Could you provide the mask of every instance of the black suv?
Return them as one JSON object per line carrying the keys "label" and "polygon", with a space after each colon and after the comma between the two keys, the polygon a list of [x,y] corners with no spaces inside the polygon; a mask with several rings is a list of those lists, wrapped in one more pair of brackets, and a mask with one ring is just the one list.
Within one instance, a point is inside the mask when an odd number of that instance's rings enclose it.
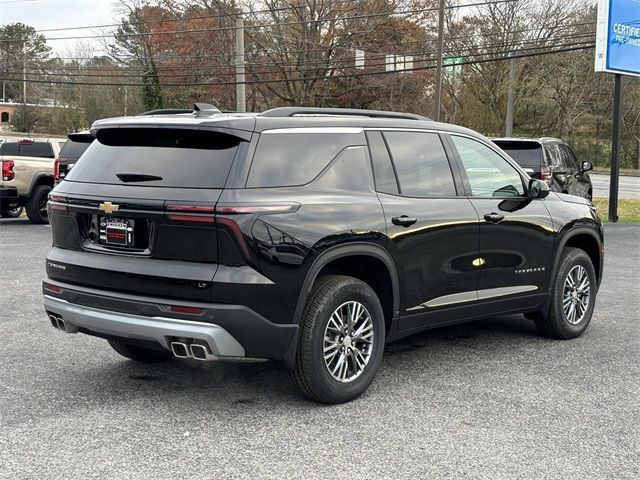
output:
{"label": "black suv", "polygon": [[80,332],[106,338],[117,353],[139,361],[159,361],[174,357],[202,360],[239,357],[285,359],[301,393],[329,404],[351,400],[365,391],[379,368],[385,343],[425,329],[500,314],[523,312],[547,335],[564,340],[582,335],[590,322],[603,269],[603,231],[593,207],[581,198],[549,192],[546,183],[528,178],[518,165],[487,139],[470,130],[409,114],[360,110],[279,108],[256,114],[222,114],[213,107],[198,104],[193,113],[162,113],[97,121],[91,129],[97,139],[50,196],[49,206],[54,244],[46,259],[47,279],[43,282],[44,306],[53,326],[65,332]]}
{"label": "black suv", "polygon": [[573,151],[566,143],[559,139],[546,137],[538,139],[506,138],[493,139],[491,140],[516,161],[532,178],[536,178],[546,182],[554,192],[559,192],[583,197],[592,201],[593,189],[588,171],[593,169],[592,162],[586,161],[579,163]]}
{"label": "black suv", "polygon": [[68,171],[72,169],[75,164],[93,141],[94,139],[90,132],[69,133],[67,140],[62,147],[58,156],[54,162],[54,180],[56,184],[65,179]]}

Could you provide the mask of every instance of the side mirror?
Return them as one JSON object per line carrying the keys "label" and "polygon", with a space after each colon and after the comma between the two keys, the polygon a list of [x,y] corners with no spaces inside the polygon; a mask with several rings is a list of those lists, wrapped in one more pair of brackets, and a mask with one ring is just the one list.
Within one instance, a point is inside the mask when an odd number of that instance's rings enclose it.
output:
{"label": "side mirror", "polygon": [[593,169],[593,165],[592,162],[588,161],[583,161],[581,164],[581,171],[584,172],[590,171]]}
{"label": "side mirror", "polygon": [[549,186],[544,182],[540,180],[536,179],[531,179],[529,183],[528,190],[529,197],[533,199],[538,198],[544,198],[548,196],[550,192]]}

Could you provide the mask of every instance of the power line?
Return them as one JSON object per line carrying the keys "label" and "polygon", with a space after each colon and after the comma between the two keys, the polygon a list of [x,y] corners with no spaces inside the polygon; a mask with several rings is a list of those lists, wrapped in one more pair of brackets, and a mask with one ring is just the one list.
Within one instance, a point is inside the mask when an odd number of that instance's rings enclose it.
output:
{"label": "power line", "polygon": [[[289,22],[283,22],[267,24],[249,24],[244,26],[244,30],[251,29],[260,29],[274,27],[289,26],[318,23],[330,21],[340,21],[392,16],[403,15],[413,15],[438,10],[433,8],[416,9],[391,12],[364,14],[334,18],[323,20],[304,20]],[[152,32],[122,33],[118,36],[127,37],[143,37],[163,35],[172,35],[194,33],[200,33],[224,31],[234,31],[239,28],[235,26],[179,30],[164,32]],[[48,41],[86,39],[112,38],[117,34],[100,34],[95,35],[68,37],[54,37],[44,38]],[[477,6],[492,4],[513,2],[518,0],[495,0],[489,1],[451,6],[446,8],[450,9]],[[15,42],[24,40],[10,39],[0,39],[0,42]]]}
{"label": "power line", "polygon": [[[384,75],[430,70],[435,68],[434,65],[391,71],[378,71],[361,73],[345,74],[299,78],[298,79],[250,80],[243,83],[247,84],[255,84],[280,83],[319,80],[334,80],[344,78],[353,78]],[[592,44],[553,49],[545,51],[533,53],[516,53],[510,52],[506,55],[484,59],[458,62],[451,63],[447,65],[449,67],[461,65],[471,65],[506,60],[513,58],[525,58],[551,54],[591,49],[595,47],[594,42]],[[143,83],[119,83],[97,82],[80,82],[56,80],[40,80],[26,79],[27,83],[97,86],[138,87],[147,86]],[[197,87],[226,86],[236,85],[239,82],[224,82],[196,83],[193,82],[189,83],[169,83],[161,84],[161,87]],[[19,82],[23,79],[4,79],[8,82]]]}

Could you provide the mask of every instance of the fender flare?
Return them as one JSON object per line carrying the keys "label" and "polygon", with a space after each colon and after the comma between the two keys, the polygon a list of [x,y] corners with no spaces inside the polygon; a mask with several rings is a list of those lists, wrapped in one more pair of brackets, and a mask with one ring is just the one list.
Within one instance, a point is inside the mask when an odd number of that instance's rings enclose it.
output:
{"label": "fender flare", "polygon": [[344,257],[357,255],[362,256],[369,256],[377,259],[383,262],[387,269],[391,278],[392,292],[392,318],[396,318],[399,311],[399,284],[398,275],[395,263],[387,250],[381,246],[372,243],[356,242],[336,246],[328,249],[321,253],[314,261],[308,271],[306,277],[299,295],[294,314],[293,323],[299,324],[302,316],[303,310],[312,287],[318,275],[322,268],[332,261]]}
{"label": "fender flare", "polygon": [[40,181],[44,178],[51,179],[52,189],[54,185],[54,178],[53,174],[46,172],[39,172],[33,176],[27,195],[27,198],[30,198],[32,194],[35,187],[40,184],[45,183]]}
{"label": "fender flare", "polygon": [[565,233],[560,240],[554,256],[552,271],[552,279],[555,277],[562,252],[567,242],[572,238],[578,235],[586,234],[592,237],[597,242],[599,259],[599,267],[597,272],[598,278],[598,287],[602,280],[603,265],[602,246],[603,243],[597,231],[592,228],[586,227],[578,227],[576,228],[572,228]]}
{"label": "fender flare", "polygon": [[[368,256],[382,261],[388,270],[391,279],[392,289],[392,326],[399,313],[399,299],[400,293],[398,275],[396,266],[389,252],[384,248],[376,244],[360,242],[354,242],[329,248],[320,254],[313,262],[308,271],[297,301],[293,319],[293,324],[299,325],[304,307],[313,285],[321,269],[333,260],[353,255]],[[294,368],[298,340],[299,328],[295,333],[284,356],[284,361],[290,369]]]}

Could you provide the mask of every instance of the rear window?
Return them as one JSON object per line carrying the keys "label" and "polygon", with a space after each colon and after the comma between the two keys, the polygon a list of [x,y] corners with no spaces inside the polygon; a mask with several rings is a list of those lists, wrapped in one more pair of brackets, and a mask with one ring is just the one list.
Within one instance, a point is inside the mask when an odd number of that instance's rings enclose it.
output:
{"label": "rear window", "polygon": [[89,183],[192,188],[223,188],[241,139],[228,134],[184,129],[133,128],[101,129],[96,139],[64,180]]}
{"label": "rear window", "polygon": [[87,150],[91,143],[75,142],[71,140],[67,140],[64,144],[60,152],[59,157],[73,159],[77,159]]}
{"label": "rear window", "polygon": [[493,143],[495,143],[521,166],[524,167],[535,167],[540,168],[542,164],[543,156],[542,146],[537,142],[504,142],[498,141]]}
{"label": "rear window", "polygon": [[246,187],[276,187],[299,186],[310,182],[343,150],[349,146],[361,146],[365,145],[364,133],[351,133],[329,132],[307,133],[303,128],[298,132],[285,133],[279,132],[263,132],[260,137],[252,163]]}
{"label": "rear window", "polygon": [[15,142],[5,142],[0,147],[0,155],[24,156],[46,158],[55,158],[51,144],[48,142],[21,143]]}

